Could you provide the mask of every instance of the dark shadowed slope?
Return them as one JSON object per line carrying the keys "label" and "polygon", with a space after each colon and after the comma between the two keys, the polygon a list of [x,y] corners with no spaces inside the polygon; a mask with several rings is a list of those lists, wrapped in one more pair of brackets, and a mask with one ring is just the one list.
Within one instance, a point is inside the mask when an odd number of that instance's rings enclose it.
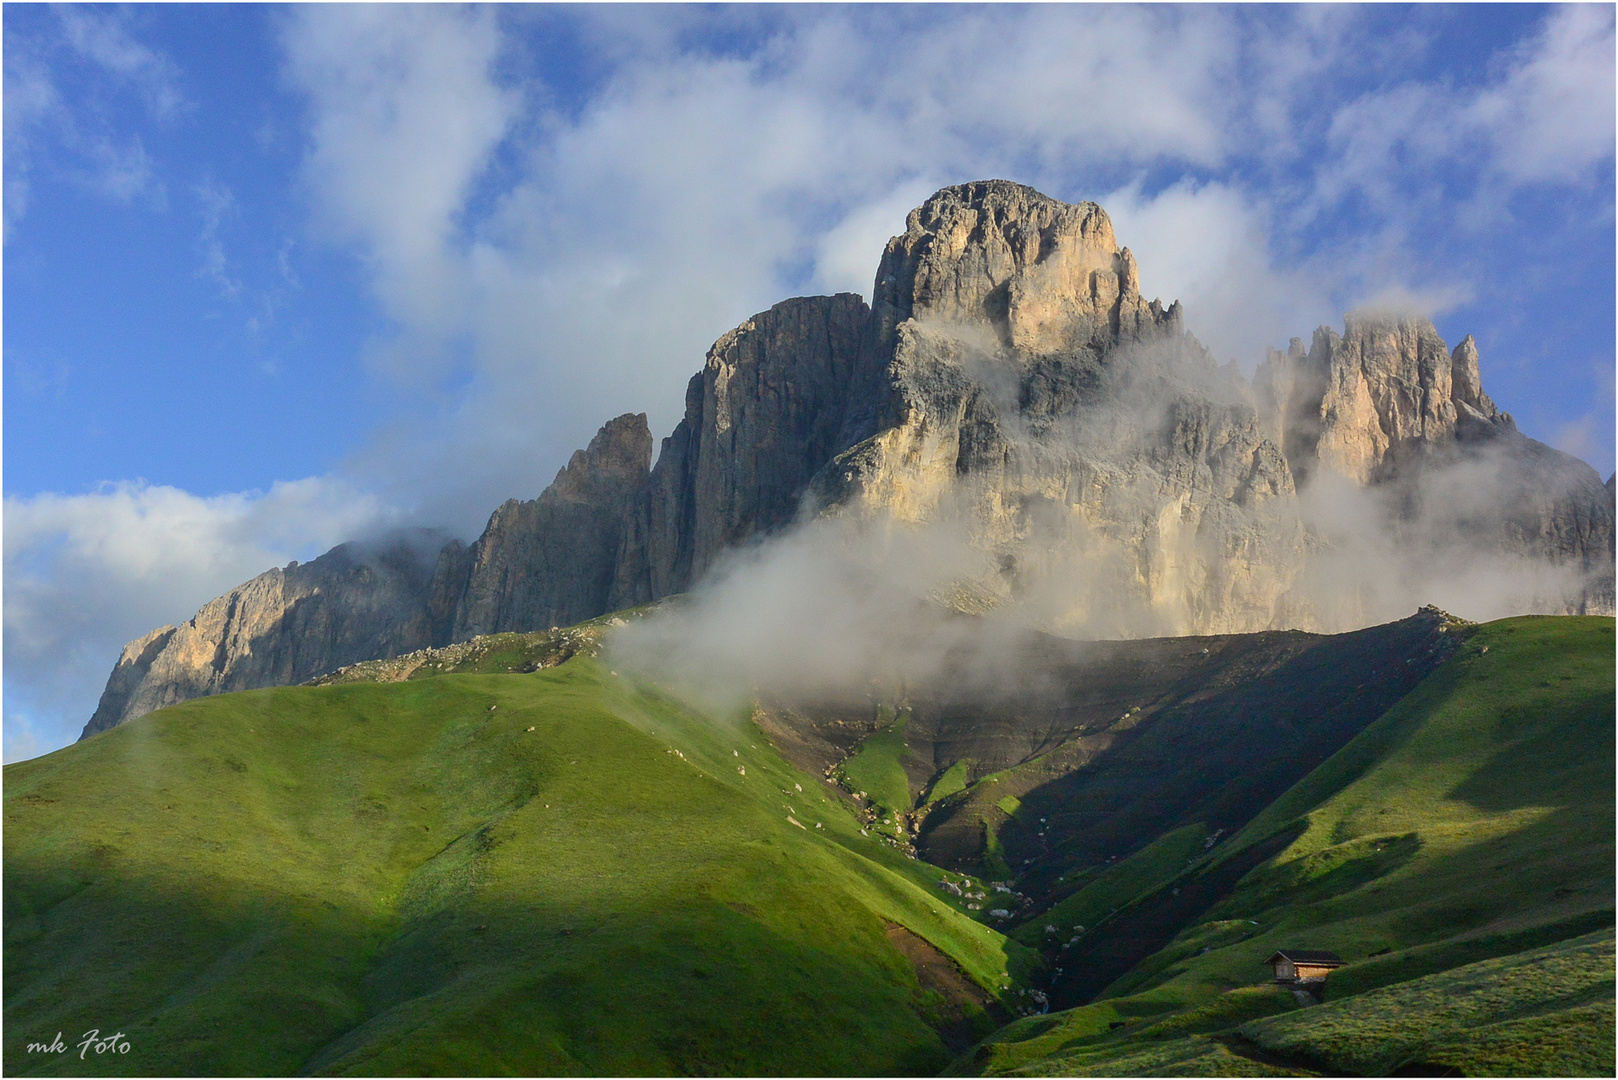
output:
{"label": "dark shadowed slope", "polygon": [[[1111,982],[1091,1005],[1012,1024],[955,1067],[966,1071],[1039,1075],[1214,1075],[1271,1071],[1360,1075],[1601,1075],[1613,1071],[1614,644],[1612,619],[1515,618],[1478,627],[1454,656],[1380,719],[1266,809],[1238,835],[1189,866],[1120,865],[1103,906],[1044,915],[1012,934],[1037,942],[1045,924],[1089,915],[1075,943],[1056,952],[1066,979]],[[1289,992],[1269,986],[1264,959],[1277,948],[1327,949],[1349,961],[1327,980],[1325,1008],[1302,1011]]]}

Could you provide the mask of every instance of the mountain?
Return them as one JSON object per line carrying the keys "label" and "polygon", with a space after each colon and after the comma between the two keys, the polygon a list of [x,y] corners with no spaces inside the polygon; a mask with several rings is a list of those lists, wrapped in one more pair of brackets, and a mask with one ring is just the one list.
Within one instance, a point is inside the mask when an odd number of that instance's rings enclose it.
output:
{"label": "mountain", "polygon": [[1181,307],[1144,299],[1137,262],[1096,203],[1065,204],[1005,180],[946,187],[917,208],[883,253],[869,306],[856,294],[788,299],[720,337],[686,391],[685,413],[654,462],[644,414],[612,419],[537,500],[502,504],[477,542],[445,544],[432,567],[406,571],[392,541],[362,551],[346,545],[306,566],[270,571],[211,603],[183,627],[159,629],[124,648],[86,737],[171,702],[228,689],[289,684],[349,664],[499,632],[542,630],[688,591],[727,553],[816,517],[958,528],[972,562],[955,593],[969,610],[1023,604],[1036,624],[1079,637],[1136,637],[1294,629],[1333,631],[1385,621],[1428,601],[1483,604],[1490,612],[1609,613],[1613,610],[1614,494],[1586,464],[1523,436],[1483,391],[1473,339],[1449,349],[1424,317],[1362,311],[1268,359],[1250,383],[1185,332]]}
{"label": "mountain", "polygon": [[[658,615],[631,611],[556,631],[502,635],[347,668],[311,686],[269,688],[184,701],[47,756],[4,766],[5,1069],[10,1074],[766,1075],[1392,1073],[1402,1070],[1595,1075],[1612,1071],[1613,619],[1523,617],[1476,627],[1434,612],[1338,636],[1293,631],[1095,643],[1029,634],[997,695],[957,678],[872,691],[865,708],[797,698],[707,712],[615,671],[615,637]],[[1277,948],[1328,948],[1344,958],[1316,1007],[1273,985],[1262,960]],[[119,1033],[128,1056],[75,1056],[88,1027]],[[30,1052],[62,1031],[68,1054]]]}
{"label": "mountain", "polygon": [[426,530],[395,536],[389,543],[374,545],[342,544],[311,562],[268,571],[207,604],[182,626],[163,626],[125,646],[83,737],[171,704],[201,696],[266,686],[296,684],[346,663],[410,651],[448,638],[461,585],[443,573],[461,547],[455,542],[443,546],[444,536]]}

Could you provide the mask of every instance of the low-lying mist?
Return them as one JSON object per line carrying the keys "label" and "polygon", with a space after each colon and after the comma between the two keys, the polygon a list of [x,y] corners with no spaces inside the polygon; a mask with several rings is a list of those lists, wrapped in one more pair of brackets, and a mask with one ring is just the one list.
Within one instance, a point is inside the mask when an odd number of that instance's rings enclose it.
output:
{"label": "low-lying mist", "polygon": [[[1334,633],[1401,619],[1429,603],[1471,621],[1610,605],[1611,567],[1552,561],[1556,529],[1567,528],[1566,508],[1601,496],[1562,455],[1510,433],[1430,448],[1389,481],[1364,487],[1319,468],[1295,494],[1242,377],[1184,340],[1070,362],[1066,372],[1001,352],[987,336],[936,325],[916,326],[901,351],[959,403],[962,447],[976,439],[980,458],[918,512],[860,498],[728,554],[689,596],[618,632],[610,644],[613,663],[720,706],[764,695],[793,701],[854,702],[909,686],[977,693],[1021,690],[1036,668],[1020,659],[1034,630],[1077,639],[1112,639],[1285,629]],[[1254,485],[1266,438],[1276,453],[1270,486]]]}
{"label": "low-lying mist", "polygon": [[[1581,598],[1600,589],[1598,568],[1529,554],[1523,549],[1557,527],[1543,512],[1547,503],[1576,493],[1554,490],[1555,475],[1529,475],[1499,446],[1483,446],[1450,460],[1429,462],[1398,483],[1362,488],[1332,473],[1319,474],[1299,495],[1299,512],[1312,538],[1311,549],[1293,588],[1314,629],[1338,632],[1402,617],[1421,605],[1432,604],[1463,618],[1479,622],[1520,614],[1557,614],[1579,609]],[[1529,492],[1526,485],[1538,482],[1542,490]]]}
{"label": "low-lying mist", "polygon": [[720,709],[762,694],[793,700],[841,703],[862,700],[874,689],[992,677],[993,667],[1013,655],[1020,626],[997,610],[981,620],[960,613],[985,563],[960,530],[946,525],[912,527],[885,519],[821,518],[729,554],[681,604],[667,606],[613,634],[608,646],[612,664],[654,679]]}

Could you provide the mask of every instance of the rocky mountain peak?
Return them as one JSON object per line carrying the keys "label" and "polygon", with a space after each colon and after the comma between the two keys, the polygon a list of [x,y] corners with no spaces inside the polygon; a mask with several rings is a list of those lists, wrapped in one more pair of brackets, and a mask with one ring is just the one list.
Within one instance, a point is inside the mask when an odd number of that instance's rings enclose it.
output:
{"label": "rocky mountain peak", "polygon": [[1475,413],[1477,419],[1495,420],[1501,415],[1492,400],[1483,391],[1480,371],[1478,350],[1473,336],[1469,333],[1455,348],[1451,356],[1451,378],[1453,398],[1459,412],[1463,406]]}
{"label": "rocky mountain peak", "polygon": [[[212,602],[183,626],[156,630],[125,648],[86,735],[186,697],[298,681],[354,661],[380,659],[493,632],[543,630],[689,590],[728,553],[817,515],[958,528],[968,551],[948,595],[969,598],[972,610],[1019,602],[1046,626],[1119,637],[1361,625],[1418,589],[1428,600],[1434,573],[1449,574],[1452,594],[1501,589],[1500,568],[1534,569],[1512,611],[1613,611],[1613,494],[1585,464],[1525,437],[1483,392],[1475,340],[1449,349],[1426,317],[1366,309],[1268,356],[1250,385],[1183,331],[1180,307],[1143,299],[1137,263],[1098,204],[1060,202],[1025,186],[995,179],[944,188],[915,210],[884,251],[870,307],[856,294],[787,299],[719,337],[687,389],[684,415],[649,469],[652,444],[644,413],[611,419],[538,498],[499,506],[474,545],[444,544],[431,571],[420,566],[418,542],[379,552],[340,547],[308,565],[270,571]],[[1366,547],[1336,550],[1306,504],[1348,498]]]}
{"label": "rocky mountain peak", "polygon": [[[889,240],[873,292],[884,340],[892,341],[898,325],[907,319],[961,323],[986,322],[995,329],[1003,346],[1034,355],[1049,355],[1084,347],[1108,348],[1124,337],[1171,321],[1159,303],[1147,304],[1140,295],[1138,266],[1132,253],[1118,247],[1110,217],[1096,202],[1068,204],[1009,181],[989,180],[943,188],[908,216],[906,232]],[[1177,326],[1179,313],[1175,305],[1172,318]]]}
{"label": "rocky mountain peak", "polygon": [[1429,319],[1419,315],[1363,309],[1348,313],[1341,336],[1327,326],[1318,328],[1306,353],[1297,338],[1286,353],[1272,352],[1254,380],[1262,408],[1271,411],[1273,428],[1300,483],[1323,471],[1337,474],[1361,486],[1387,479],[1406,463],[1452,441],[1461,420],[1509,426],[1511,422],[1482,391],[1476,343],[1469,335],[1451,352]]}
{"label": "rocky mountain peak", "polygon": [[627,413],[606,422],[584,450],[575,451],[566,467],[560,470],[548,491],[556,497],[587,497],[602,486],[636,489],[644,485],[649,474],[653,441],[645,413]]}

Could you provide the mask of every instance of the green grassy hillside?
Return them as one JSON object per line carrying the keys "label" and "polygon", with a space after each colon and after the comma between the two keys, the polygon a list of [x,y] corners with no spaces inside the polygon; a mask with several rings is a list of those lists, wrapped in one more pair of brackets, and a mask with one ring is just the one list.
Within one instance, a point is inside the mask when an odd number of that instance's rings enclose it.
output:
{"label": "green grassy hillside", "polygon": [[[938,872],[867,836],[824,781],[790,769],[747,721],[699,716],[580,655],[555,670],[264,690],[186,702],[35,761],[5,766],[5,1070],[10,1074],[393,1074],[893,1074],[937,1072],[952,1057],[944,1037],[973,1039],[991,1030],[992,992],[1009,1001],[1038,958],[965,914],[965,901],[938,893]],[[78,1059],[77,1037],[91,1028],[124,1034],[128,1053]],[[62,1031],[68,1054],[28,1053]]]}
{"label": "green grassy hillside", "polygon": [[[1432,1065],[1477,1074],[1613,1072],[1614,720],[1614,621],[1604,618],[1521,618],[1481,626],[1420,686],[1207,857],[1091,926],[1063,963],[1076,968],[1155,940],[1162,945],[1085,1007],[1015,1022],[956,1065],[957,1071],[1018,1074],[1183,1075],[1334,1072],[1373,1075]],[[1282,947],[1333,950],[1349,963],[1329,977],[1324,1008],[1303,1008],[1288,992],[1266,985],[1265,956]],[[1137,873],[1112,892],[1119,897],[1152,875]],[[1393,1018],[1407,1035],[1402,1043],[1387,1042]]]}
{"label": "green grassy hillside", "polygon": [[[4,772],[5,1069],[12,1074],[916,1074],[937,1072],[1133,1075],[1613,1071],[1613,620],[1525,619],[1418,633],[1405,623],[1332,641],[1285,635],[1228,641],[1229,656],[1279,659],[1209,668],[1218,706],[1179,707],[1043,788],[973,763],[1004,751],[983,737],[968,758],[913,760],[919,711],[881,707],[841,761],[794,768],[762,734],[771,714],[709,717],[618,676],[594,657],[602,625],[498,639],[348,670],[326,684],[192,700]],[[1209,740],[1224,731],[1260,747],[1263,776],[1283,775],[1287,753],[1320,754],[1254,813],[1173,817],[1127,776],[1169,776],[1179,806],[1217,810],[1231,799],[1192,784]],[[954,813],[968,796],[995,809],[980,820],[982,863],[1017,887],[998,887],[906,857],[906,809],[918,802]],[[1349,963],[1331,975],[1322,1008],[1269,984],[1263,958],[1279,947],[1335,950]],[[1243,705],[1287,691],[1314,710],[1326,692],[1303,676],[1332,671],[1397,703],[1365,727],[1366,689],[1340,719],[1271,705],[1262,724]],[[1084,854],[1084,830],[1054,813],[1063,782],[1094,804],[1087,819],[1119,855]],[[1386,669],[1407,637],[1431,671],[1400,698]],[[1037,986],[1095,998],[1068,1011],[1024,1017],[993,1033],[994,1018],[1038,1008]],[[1194,675],[1205,651],[1150,643],[1127,677],[1143,686],[1158,652]],[[121,1033],[128,1053],[77,1054],[87,1030]],[[1121,847],[1126,831],[1159,818],[1172,824]],[[1274,690],[1297,648],[1305,675]],[[1346,733],[1328,756],[1314,726]],[[61,1031],[67,1054],[29,1052]],[[1187,674],[1175,693],[1203,702]],[[1112,720],[1142,716],[1106,700]],[[1019,767],[1055,769],[1053,754]],[[859,807],[834,781],[867,794]]]}
{"label": "green grassy hillside", "polygon": [[1348,997],[1315,1010],[1304,1010],[1246,1024],[1239,1033],[1264,1050],[1314,1063],[1341,1073],[1378,1076],[1411,1065],[1427,1073],[1450,1070],[1467,1075],[1611,1075],[1614,1070],[1614,933],[1610,928],[1555,945],[1472,964]]}

